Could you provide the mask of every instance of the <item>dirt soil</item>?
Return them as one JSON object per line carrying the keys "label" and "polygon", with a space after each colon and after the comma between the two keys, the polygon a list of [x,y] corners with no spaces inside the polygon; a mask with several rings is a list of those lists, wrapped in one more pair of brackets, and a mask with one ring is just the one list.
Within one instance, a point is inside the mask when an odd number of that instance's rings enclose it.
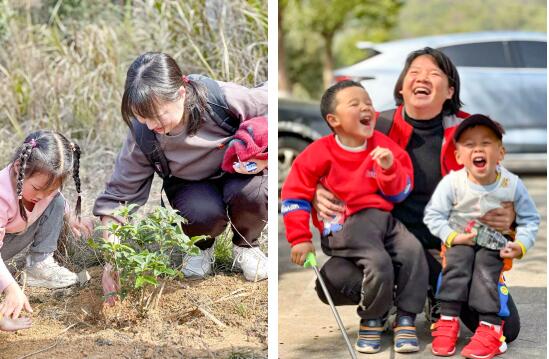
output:
{"label": "dirt soil", "polygon": [[252,283],[245,280],[242,275],[219,274],[200,281],[187,280],[167,282],[158,307],[144,317],[139,312],[134,299],[128,298],[113,307],[103,307],[100,284],[101,269],[97,267],[89,269],[92,278],[85,286],[58,290],[27,288],[26,292],[34,310],[32,316],[33,324],[30,329],[12,333],[0,332],[0,358],[190,358],[267,358],[267,281]]}

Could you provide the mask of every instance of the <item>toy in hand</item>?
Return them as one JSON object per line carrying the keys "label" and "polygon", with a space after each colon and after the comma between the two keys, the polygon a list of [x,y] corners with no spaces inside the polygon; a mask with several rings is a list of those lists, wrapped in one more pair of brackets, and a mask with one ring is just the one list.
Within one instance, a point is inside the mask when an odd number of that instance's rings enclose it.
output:
{"label": "toy in hand", "polygon": [[508,241],[506,237],[501,233],[490,227],[475,220],[471,220],[466,228],[466,232],[471,232],[475,231],[477,234],[475,238],[476,244],[482,247],[494,250],[499,250],[505,248]]}

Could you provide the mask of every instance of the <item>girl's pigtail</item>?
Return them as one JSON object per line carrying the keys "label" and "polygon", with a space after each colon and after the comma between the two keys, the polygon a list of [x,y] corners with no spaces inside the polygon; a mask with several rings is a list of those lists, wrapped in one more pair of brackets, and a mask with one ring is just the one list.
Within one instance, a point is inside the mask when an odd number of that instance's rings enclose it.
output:
{"label": "girl's pigtail", "polygon": [[81,216],[81,183],[79,175],[79,167],[80,157],[81,151],[79,146],[75,143],[71,143],[71,148],[73,152],[74,156],[73,165],[73,177],[77,193],[77,199],[75,211],[78,219],[80,222]]}
{"label": "girl's pigtail", "polygon": [[26,221],[27,223],[28,219],[24,205],[22,193],[23,189],[23,182],[24,182],[26,166],[32,152],[33,147],[35,146],[35,142],[31,143],[24,143],[19,157],[19,170],[17,174],[16,185],[16,193],[18,197],[19,207],[21,217]]}

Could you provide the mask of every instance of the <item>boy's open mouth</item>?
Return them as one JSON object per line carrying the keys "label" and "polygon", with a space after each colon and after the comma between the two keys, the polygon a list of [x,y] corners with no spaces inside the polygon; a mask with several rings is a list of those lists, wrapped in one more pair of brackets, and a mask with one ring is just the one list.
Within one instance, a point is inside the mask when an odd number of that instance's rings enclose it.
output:
{"label": "boy's open mouth", "polygon": [[360,122],[362,125],[369,126],[371,122],[371,117],[369,116],[361,116],[360,118]]}
{"label": "boy's open mouth", "polygon": [[484,157],[478,156],[473,158],[473,165],[478,168],[484,168],[486,165],[486,160]]}

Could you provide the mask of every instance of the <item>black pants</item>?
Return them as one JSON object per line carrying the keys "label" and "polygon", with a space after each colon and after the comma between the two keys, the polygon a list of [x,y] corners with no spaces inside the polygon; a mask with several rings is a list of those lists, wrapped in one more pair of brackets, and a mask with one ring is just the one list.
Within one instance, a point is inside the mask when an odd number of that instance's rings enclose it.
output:
{"label": "black pants", "polygon": [[492,324],[501,324],[501,319],[498,315],[500,304],[498,285],[500,274],[503,267],[503,261],[498,251],[477,246],[457,245],[446,250],[446,265],[443,270],[441,284],[436,296],[441,302],[441,315],[459,316],[462,306],[467,305],[480,314],[480,320],[486,321]]}
{"label": "black pants", "polygon": [[204,249],[210,248],[213,244],[216,236],[220,235],[225,229],[230,218],[235,228],[233,239],[233,243],[238,246],[256,246],[258,238],[267,221],[267,171],[254,175],[226,174],[219,178],[199,181],[188,181],[173,177],[167,180],[164,185],[167,197],[171,206],[179,211],[181,215],[189,222],[182,227],[187,236],[209,235],[211,237],[195,243],[199,248]]}
{"label": "black pants", "polygon": [[[356,305],[360,302],[363,273],[351,258],[332,257],[323,265],[320,271],[322,274],[335,305]],[[505,319],[504,334],[508,343],[516,339],[520,331],[520,319],[518,311],[510,293],[507,304],[511,315]],[[438,276],[442,269],[441,265],[428,251],[424,251],[429,269],[429,280],[431,288],[436,288],[436,284]],[[479,313],[469,308],[469,306],[462,306],[460,318],[469,329],[474,332],[478,326],[479,322]],[[318,283],[317,283],[316,288],[319,297],[324,303],[328,303]]]}
{"label": "black pants", "polygon": [[372,319],[381,318],[392,307],[394,289],[396,284],[395,305],[405,312],[418,313],[422,311],[426,297],[428,282],[428,269],[421,245],[405,227],[388,212],[372,208],[355,213],[344,221],[342,230],[321,238],[322,249],[328,256],[346,258],[362,271],[362,277],[360,281],[360,297],[357,312],[362,319]]}

